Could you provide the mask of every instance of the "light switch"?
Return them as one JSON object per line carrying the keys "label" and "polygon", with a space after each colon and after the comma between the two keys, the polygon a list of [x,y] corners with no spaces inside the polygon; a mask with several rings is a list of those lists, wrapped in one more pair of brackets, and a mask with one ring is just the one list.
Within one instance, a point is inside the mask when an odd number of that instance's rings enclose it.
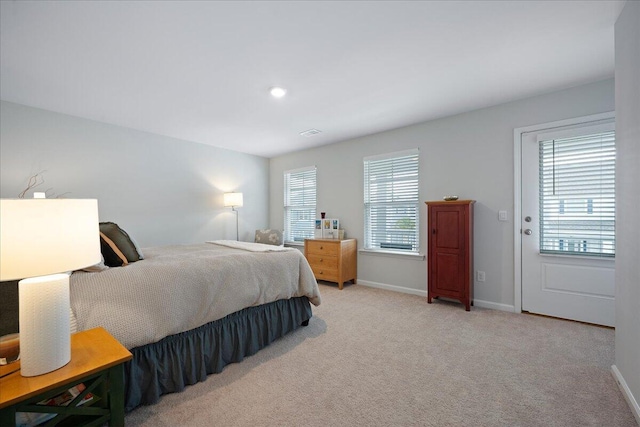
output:
{"label": "light switch", "polygon": [[499,221],[508,221],[507,212],[506,210],[501,210],[499,211],[499,215],[498,217]]}

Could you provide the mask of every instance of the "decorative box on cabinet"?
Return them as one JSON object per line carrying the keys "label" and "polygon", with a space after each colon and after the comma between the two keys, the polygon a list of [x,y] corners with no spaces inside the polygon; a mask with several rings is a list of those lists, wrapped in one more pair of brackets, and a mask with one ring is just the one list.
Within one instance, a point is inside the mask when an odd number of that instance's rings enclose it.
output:
{"label": "decorative box on cabinet", "polygon": [[444,297],[459,300],[468,312],[473,304],[473,205],[475,201],[471,200],[459,200],[457,201],[432,201],[426,202],[428,209],[427,229],[428,237],[428,303],[431,303],[433,298]]}
{"label": "decorative box on cabinet", "polygon": [[344,282],[351,281],[355,285],[357,277],[357,239],[305,239],[305,244],[304,253],[314,273],[316,279],[339,283],[339,289],[343,289]]}

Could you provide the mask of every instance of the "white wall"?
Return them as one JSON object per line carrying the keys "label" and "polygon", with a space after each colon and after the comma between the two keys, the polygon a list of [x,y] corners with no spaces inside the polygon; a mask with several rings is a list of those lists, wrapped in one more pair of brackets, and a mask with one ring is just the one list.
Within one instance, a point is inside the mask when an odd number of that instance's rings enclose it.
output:
{"label": "white wall", "polygon": [[[475,284],[475,301],[494,308],[513,309],[514,301],[513,213],[514,203],[513,128],[611,111],[614,111],[614,83],[612,79],[428,122],[313,149],[298,152],[271,159],[270,208],[271,227],[283,227],[283,171],[310,165],[317,165],[318,192],[317,211],[325,211],[329,217],[338,217],[348,236],[357,238],[360,249],[363,241],[363,157],[371,155],[419,147],[421,183],[420,196],[423,201],[441,199],[444,195],[455,194],[463,198],[475,199],[475,269],[486,271],[486,282]],[[402,288],[406,291],[426,295],[426,262],[403,258],[358,254],[358,279]],[[421,249],[425,251],[427,242],[424,230],[426,212],[424,204],[421,211]],[[509,222],[498,222],[498,210],[508,210]]]}
{"label": "white wall", "polygon": [[244,193],[244,207],[239,209],[241,239],[253,241],[254,230],[268,226],[268,159],[97,122],[3,101],[0,105],[0,197],[15,198],[27,185],[28,177],[42,170],[45,182],[37,191],[53,188],[49,193],[64,194],[68,198],[98,198],[100,220],[116,222],[132,235],[142,247],[178,243],[196,243],[214,239],[235,239],[235,217],[229,208],[223,208],[223,191],[239,191]]}
{"label": "white wall", "polygon": [[617,21],[615,28],[616,61],[615,84],[616,110],[617,168],[616,183],[617,199],[616,244],[616,316],[615,365],[613,370],[638,421],[640,424],[640,239],[640,96],[640,2],[628,0]]}

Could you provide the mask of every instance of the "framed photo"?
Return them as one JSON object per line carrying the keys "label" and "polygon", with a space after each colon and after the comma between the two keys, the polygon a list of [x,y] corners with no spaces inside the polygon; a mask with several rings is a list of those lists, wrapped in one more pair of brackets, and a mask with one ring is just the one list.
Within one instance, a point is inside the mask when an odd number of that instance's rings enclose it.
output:
{"label": "framed photo", "polygon": [[322,238],[338,238],[339,236],[338,229],[339,231],[339,219],[326,218],[325,219],[321,219],[322,223]]}

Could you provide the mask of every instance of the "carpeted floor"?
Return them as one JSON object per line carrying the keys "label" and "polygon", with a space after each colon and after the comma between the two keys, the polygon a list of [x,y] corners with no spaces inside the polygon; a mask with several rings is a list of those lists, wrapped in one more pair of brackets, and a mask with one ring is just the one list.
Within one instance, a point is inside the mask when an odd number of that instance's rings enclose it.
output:
{"label": "carpeted floor", "polygon": [[468,313],[458,304],[438,301],[428,306],[425,298],[354,285],[339,291],[335,286],[320,284],[323,304],[316,309],[308,327],[299,329],[239,364],[229,365],[221,374],[210,376],[207,381],[187,388],[184,392],[164,396],[157,405],[138,408],[126,416],[127,426],[497,426],[638,426],[611,374],[611,366],[614,362],[614,330],[537,316],[474,308]]}

